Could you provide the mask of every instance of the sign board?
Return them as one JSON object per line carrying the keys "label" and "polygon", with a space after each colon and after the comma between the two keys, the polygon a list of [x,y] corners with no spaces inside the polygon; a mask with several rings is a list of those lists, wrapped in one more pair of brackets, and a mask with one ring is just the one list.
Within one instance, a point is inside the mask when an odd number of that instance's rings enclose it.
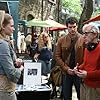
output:
{"label": "sign board", "polygon": [[33,62],[25,62],[24,65],[24,72],[23,81],[23,85],[28,86],[32,86],[41,85],[41,63]]}

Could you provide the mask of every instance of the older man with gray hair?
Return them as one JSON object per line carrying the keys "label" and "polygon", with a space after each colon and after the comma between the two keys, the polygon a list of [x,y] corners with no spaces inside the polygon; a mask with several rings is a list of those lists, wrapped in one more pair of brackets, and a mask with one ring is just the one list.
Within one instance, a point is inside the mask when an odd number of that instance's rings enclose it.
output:
{"label": "older man with gray hair", "polygon": [[99,28],[93,24],[87,24],[83,26],[84,39],[86,47],[84,51],[84,59],[83,63],[79,66],[78,67],[78,63],[75,69],[74,70],[76,75],[80,77],[81,79],[82,77],[82,81],[80,89],[81,90],[80,93],[80,100],[100,100],[100,44],[98,40],[99,32]]}

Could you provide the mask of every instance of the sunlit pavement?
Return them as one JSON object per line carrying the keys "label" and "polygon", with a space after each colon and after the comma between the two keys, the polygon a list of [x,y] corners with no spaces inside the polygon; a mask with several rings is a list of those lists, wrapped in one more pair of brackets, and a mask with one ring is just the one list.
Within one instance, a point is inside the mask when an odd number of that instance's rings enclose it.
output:
{"label": "sunlit pavement", "polygon": [[74,86],[73,89],[73,93],[72,100],[78,100],[77,97],[76,92]]}
{"label": "sunlit pavement", "polygon": [[[78,100],[76,94],[76,92],[74,86],[73,87],[73,91],[72,96],[72,100]],[[42,76],[42,83],[47,83],[47,81],[49,77],[49,74],[48,77]],[[52,100],[62,100],[64,99],[59,98],[59,92],[57,92],[57,98],[49,99]],[[56,90],[59,90],[59,86],[58,89]],[[52,87],[52,86],[51,85],[51,87]]]}

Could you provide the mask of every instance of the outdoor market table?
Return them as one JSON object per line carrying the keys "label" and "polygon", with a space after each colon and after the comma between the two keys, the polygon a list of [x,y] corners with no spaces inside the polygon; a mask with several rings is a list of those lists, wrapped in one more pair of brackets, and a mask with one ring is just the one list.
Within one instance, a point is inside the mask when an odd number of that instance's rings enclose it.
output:
{"label": "outdoor market table", "polygon": [[27,100],[28,97],[28,100],[40,100],[38,99],[46,100],[50,100],[50,97],[51,89],[48,85],[44,84],[43,84],[39,86],[31,86],[33,87],[28,86],[30,87],[18,84],[16,89],[17,99],[20,100]]}

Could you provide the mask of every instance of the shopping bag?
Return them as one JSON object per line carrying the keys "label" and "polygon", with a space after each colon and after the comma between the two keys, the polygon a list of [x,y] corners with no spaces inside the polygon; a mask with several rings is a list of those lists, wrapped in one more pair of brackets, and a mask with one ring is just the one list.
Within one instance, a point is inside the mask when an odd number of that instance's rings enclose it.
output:
{"label": "shopping bag", "polygon": [[50,73],[50,77],[51,83],[52,81],[55,85],[56,86],[61,86],[62,82],[62,71],[60,67],[61,66],[56,66],[52,68]]}

